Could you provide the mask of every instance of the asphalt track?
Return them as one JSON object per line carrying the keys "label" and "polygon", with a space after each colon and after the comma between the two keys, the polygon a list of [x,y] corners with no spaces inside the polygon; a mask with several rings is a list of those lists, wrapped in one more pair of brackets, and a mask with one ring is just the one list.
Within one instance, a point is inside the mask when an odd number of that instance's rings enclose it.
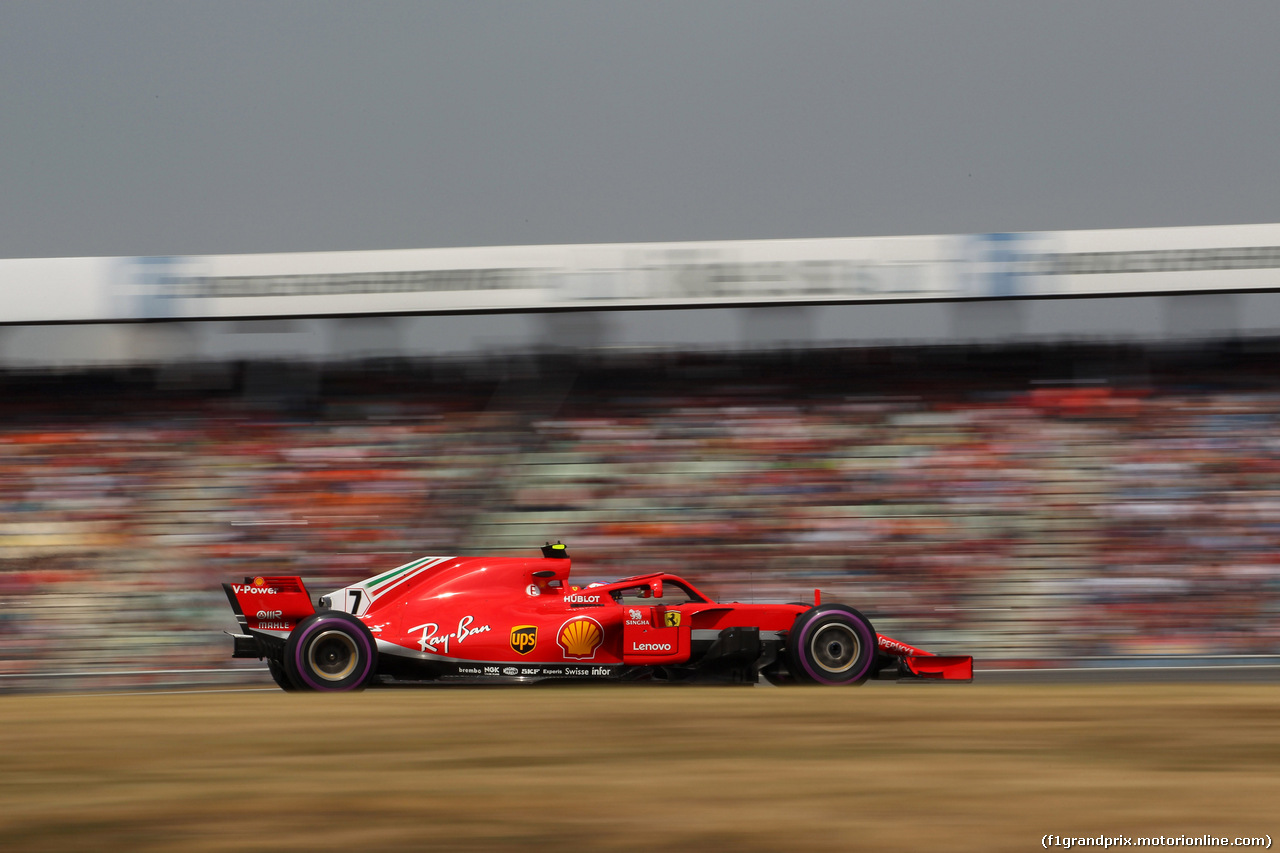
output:
{"label": "asphalt track", "polygon": [[[1083,662],[1038,666],[1008,667],[975,667],[975,683],[996,685],[1075,684],[1239,683],[1246,684],[1280,683],[1280,656],[1265,655],[1213,663],[1183,663],[1176,660],[1137,664],[1128,659],[1094,659]],[[0,676],[0,694],[8,692],[31,693],[68,692],[90,694],[128,693],[178,693],[198,691],[221,685],[218,689],[276,690],[266,670],[246,667],[219,668],[50,672]],[[762,679],[759,688],[771,688]],[[916,682],[902,682],[906,686]]]}
{"label": "asphalt track", "polygon": [[[1205,684],[1256,684],[1263,685],[1280,683],[1280,665],[1212,666],[1119,667],[1103,669],[1091,667],[1062,667],[1050,669],[1008,669],[975,671],[975,683],[996,685]],[[223,693],[261,693],[282,692],[273,684],[267,684],[270,676],[263,672],[264,686],[238,687],[207,687],[195,685],[174,689],[118,687],[105,691],[74,691],[86,696],[132,695],[195,695],[212,692]],[[953,689],[952,685],[927,682],[870,682],[870,690],[890,686],[908,689]],[[464,690],[475,688],[455,685],[431,685],[433,686],[396,688],[407,690],[421,689]],[[786,687],[776,687],[762,680],[754,689],[791,689]],[[684,689],[683,686],[653,686],[655,690]],[[569,685],[547,685],[543,687],[565,687]],[[509,689],[525,689],[513,684]]]}
{"label": "asphalt track", "polygon": [[1266,663],[1134,665],[1081,666],[1075,665],[1031,668],[975,669],[975,682],[994,684],[1127,684],[1180,683],[1280,683],[1280,662]]}

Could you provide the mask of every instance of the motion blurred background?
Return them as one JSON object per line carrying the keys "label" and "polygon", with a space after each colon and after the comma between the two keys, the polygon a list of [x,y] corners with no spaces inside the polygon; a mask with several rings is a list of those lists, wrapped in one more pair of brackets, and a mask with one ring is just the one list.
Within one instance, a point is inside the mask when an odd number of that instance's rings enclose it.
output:
{"label": "motion blurred background", "polygon": [[1276,3],[1091,3],[1041,9],[1003,0],[938,5],[711,3],[584,8],[579,4],[385,4],[357,10],[290,2],[202,5],[116,1],[85,6],[9,4],[0,8],[0,679],[0,692],[194,684],[267,684],[255,662],[232,662],[222,581],[263,573],[299,573],[317,594],[424,554],[529,553],[548,539],[568,542],[583,580],[670,569],[731,600],[808,599],[814,586],[871,614],[878,629],[931,649],[975,654],[980,669],[1260,662],[1280,653],[1280,373],[1280,228],[1277,213]]}
{"label": "motion blurred background", "polygon": [[[266,682],[260,666],[229,659],[232,618],[219,584],[249,575],[300,574],[317,594],[427,554],[533,553],[545,540],[568,542],[581,581],[663,570],[680,573],[725,600],[805,600],[815,587],[870,614],[880,630],[932,649],[975,654],[981,669],[1267,662],[1280,652],[1280,386],[1274,293],[1215,293],[1046,300],[1014,297],[913,302],[805,304],[454,316],[217,320],[11,326],[0,333],[12,361],[0,379],[0,691]],[[898,310],[906,329],[940,328],[933,343],[883,341],[892,329],[864,318],[875,311]],[[1139,321],[1099,340],[1098,323],[1121,307]],[[819,338],[820,318],[843,313],[845,342]],[[1230,328],[1186,326],[1191,317],[1246,317]],[[635,339],[675,327],[687,338],[643,345]],[[454,350],[443,352],[431,327],[453,326]],[[525,324],[528,340],[495,341],[514,322]],[[1193,280],[1231,283],[1231,271],[1205,271]],[[1007,269],[982,273],[1004,288]],[[772,278],[783,300],[791,280]],[[253,352],[265,338],[275,353]]]}

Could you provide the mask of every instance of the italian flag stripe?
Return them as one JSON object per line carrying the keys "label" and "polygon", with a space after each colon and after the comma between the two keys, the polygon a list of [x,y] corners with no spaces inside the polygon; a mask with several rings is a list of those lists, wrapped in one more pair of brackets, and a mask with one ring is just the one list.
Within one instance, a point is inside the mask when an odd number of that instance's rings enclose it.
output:
{"label": "italian flag stripe", "polygon": [[390,571],[383,575],[379,576],[368,582],[370,587],[391,579],[428,561],[437,558],[431,557],[425,557]]}
{"label": "italian flag stripe", "polygon": [[446,557],[425,557],[390,572],[368,583],[366,587],[374,598],[378,597],[387,589],[406,579],[408,573],[433,566],[452,558]]}

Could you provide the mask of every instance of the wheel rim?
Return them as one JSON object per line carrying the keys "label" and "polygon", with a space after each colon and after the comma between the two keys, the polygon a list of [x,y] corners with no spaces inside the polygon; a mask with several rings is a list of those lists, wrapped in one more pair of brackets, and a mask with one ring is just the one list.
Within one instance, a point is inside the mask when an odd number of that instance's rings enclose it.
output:
{"label": "wheel rim", "polygon": [[856,633],[850,626],[840,623],[830,623],[819,628],[810,641],[810,651],[815,662],[825,671],[831,673],[840,673],[851,669],[859,658],[862,644]]}
{"label": "wheel rim", "polygon": [[322,633],[312,642],[308,650],[308,666],[315,675],[327,681],[334,682],[341,681],[350,675],[356,668],[358,660],[358,652],[354,639],[343,631],[331,630]]}

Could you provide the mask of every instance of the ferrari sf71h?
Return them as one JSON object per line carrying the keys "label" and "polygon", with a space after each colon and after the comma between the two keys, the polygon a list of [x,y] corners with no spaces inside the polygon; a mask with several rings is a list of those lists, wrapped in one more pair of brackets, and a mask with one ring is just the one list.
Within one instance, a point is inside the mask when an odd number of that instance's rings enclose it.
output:
{"label": "ferrari sf71h", "polygon": [[972,658],[935,655],[878,634],[859,611],[841,604],[822,604],[815,589],[814,604],[716,603],[683,578],[662,572],[581,587],[570,584],[570,560],[563,544],[544,546],[542,558],[494,557],[425,557],[323,596],[314,606],[300,576],[258,577],[223,585],[240,627],[234,636],[234,658],[265,658],[272,677],[285,690],[342,691],[377,685],[436,683],[525,683],[553,680],[756,683],[761,675],[770,682],[853,686],[871,678],[972,680]]}

